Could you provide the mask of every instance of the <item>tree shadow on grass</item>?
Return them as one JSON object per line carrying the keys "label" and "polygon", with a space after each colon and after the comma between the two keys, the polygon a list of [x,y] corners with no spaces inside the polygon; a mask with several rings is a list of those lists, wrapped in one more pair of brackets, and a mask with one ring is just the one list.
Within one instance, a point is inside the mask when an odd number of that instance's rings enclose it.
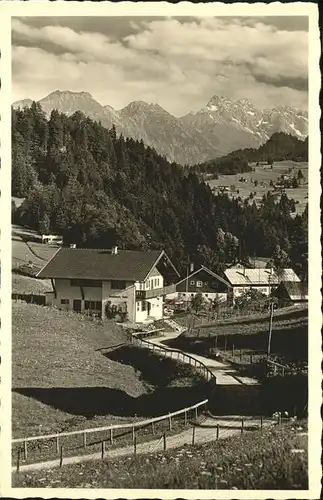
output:
{"label": "tree shadow on grass", "polygon": [[145,394],[135,398],[120,390],[102,387],[91,387],[63,388],[59,387],[51,388],[14,388],[13,392],[20,394],[26,397],[33,398],[43,403],[61,411],[74,415],[81,415],[89,419],[95,416],[112,415],[122,417],[131,417],[136,415],[139,417],[153,417],[169,413],[197,403],[203,399],[204,395],[200,387],[169,387],[158,389],[154,392],[150,394]]}

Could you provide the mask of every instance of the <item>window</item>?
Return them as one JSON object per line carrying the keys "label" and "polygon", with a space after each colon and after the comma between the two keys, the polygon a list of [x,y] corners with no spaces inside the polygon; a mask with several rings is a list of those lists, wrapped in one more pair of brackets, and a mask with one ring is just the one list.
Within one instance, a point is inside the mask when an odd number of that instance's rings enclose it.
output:
{"label": "window", "polygon": [[102,309],[102,305],[101,301],[90,301],[86,300],[84,303],[84,309],[87,310],[92,310],[99,311]]}
{"label": "window", "polygon": [[197,283],[197,287],[202,287],[203,286],[203,282],[201,281],[197,281],[196,285]]}
{"label": "window", "polygon": [[61,303],[62,305],[67,304],[69,304],[69,299],[61,299]]}
{"label": "window", "polygon": [[71,279],[70,281],[70,285],[73,287],[100,287],[102,286],[102,282],[101,280],[81,279]]}
{"label": "window", "polygon": [[139,313],[140,310],[140,304],[142,304],[138,301],[136,304],[136,308]]}
{"label": "window", "polygon": [[146,311],[147,309],[147,305],[146,301],[142,301],[142,311]]}
{"label": "window", "polygon": [[203,294],[206,296],[204,297],[208,297],[208,293]]}
{"label": "window", "polygon": [[120,290],[125,289],[126,282],[121,280],[111,280],[111,289],[116,289]]}
{"label": "window", "polygon": [[193,280],[191,280],[190,283],[190,285],[194,286],[195,285],[195,281]]}

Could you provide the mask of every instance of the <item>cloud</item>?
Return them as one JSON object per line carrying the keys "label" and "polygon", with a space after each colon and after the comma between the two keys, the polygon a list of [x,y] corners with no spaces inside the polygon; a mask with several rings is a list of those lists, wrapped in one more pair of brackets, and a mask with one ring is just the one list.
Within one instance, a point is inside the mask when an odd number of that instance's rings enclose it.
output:
{"label": "cloud", "polygon": [[27,98],[38,99],[55,89],[84,90],[91,92],[99,102],[120,108],[135,100],[156,102],[175,115],[180,115],[204,106],[213,94],[226,95],[235,99],[247,97],[260,107],[267,107],[279,104],[287,104],[301,107],[307,104],[307,61],[308,47],[307,32],[297,24],[297,31],[292,29],[293,22],[284,22],[289,29],[279,29],[280,18],[263,19],[259,18],[132,18],[102,18],[14,18],[12,24],[13,92],[16,99]]}

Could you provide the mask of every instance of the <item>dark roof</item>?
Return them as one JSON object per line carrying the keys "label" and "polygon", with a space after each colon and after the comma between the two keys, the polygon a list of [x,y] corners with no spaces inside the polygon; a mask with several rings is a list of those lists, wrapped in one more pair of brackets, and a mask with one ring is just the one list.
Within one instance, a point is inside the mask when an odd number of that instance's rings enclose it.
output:
{"label": "dark roof", "polygon": [[299,300],[303,299],[303,300],[308,298],[308,284],[304,282],[298,282],[284,281],[283,280],[282,285],[284,287],[288,294],[291,300]]}
{"label": "dark roof", "polygon": [[143,281],[147,276],[150,271],[158,262],[165,253],[159,250],[146,252],[140,251],[118,250],[117,254],[111,254],[111,250],[101,249],[61,248],[44,267],[37,275],[41,278],[90,279],[111,280],[109,279],[132,281]]}

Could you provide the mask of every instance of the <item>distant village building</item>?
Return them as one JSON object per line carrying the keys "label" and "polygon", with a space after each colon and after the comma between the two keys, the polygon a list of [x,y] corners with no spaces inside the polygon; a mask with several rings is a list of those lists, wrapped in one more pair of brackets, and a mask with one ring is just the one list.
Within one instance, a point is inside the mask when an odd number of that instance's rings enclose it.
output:
{"label": "distant village building", "polygon": [[223,302],[227,301],[228,293],[231,286],[224,278],[213,272],[205,266],[201,266],[198,270],[192,272],[187,276],[176,283],[176,293],[167,295],[167,299],[174,299],[181,300],[186,302],[191,300],[196,294],[202,294],[203,298],[210,301],[217,300]]}
{"label": "distant village building", "polygon": [[51,244],[55,243],[58,244],[62,244],[63,242],[63,237],[58,235],[41,235],[41,237],[42,243],[46,243]]}
{"label": "distant village building", "polygon": [[126,314],[128,320],[137,323],[147,322],[163,318],[164,295],[175,291],[175,285],[165,286],[172,276],[179,278],[179,274],[164,251],[150,251],[146,252],[121,250],[114,246],[111,250],[67,248],[61,248],[44,267],[38,274],[38,278],[47,278],[51,279],[53,291],[46,295],[46,304],[73,311],[94,314],[104,319],[113,311]]}
{"label": "distant village building", "polygon": [[233,301],[247,291],[251,289],[256,290],[268,296],[282,281],[296,282],[300,282],[300,279],[292,269],[284,269],[278,276],[273,268],[268,269],[260,268],[256,269],[240,268],[229,268],[224,273],[226,279],[230,284],[232,288],[232,299]]}
{"label": "distant village building", "polygon": [[220,185],[219,187],[218,185],[218,190],[222,192],[227,192],[231,191],[231,189],[229,185]]}

